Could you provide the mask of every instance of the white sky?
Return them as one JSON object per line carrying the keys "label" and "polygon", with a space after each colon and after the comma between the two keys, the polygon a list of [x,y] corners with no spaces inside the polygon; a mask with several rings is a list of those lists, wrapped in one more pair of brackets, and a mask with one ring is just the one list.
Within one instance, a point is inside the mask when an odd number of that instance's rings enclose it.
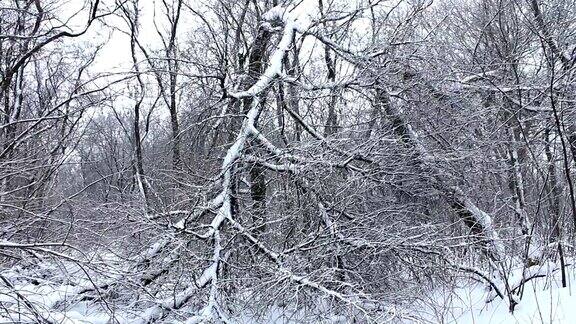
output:
{"label": "white sky", "polygon": [[[129,37],[118,30],[112,32],[110,28],[105,28],[101,25],[94,25],[85,37],[95,43],[100,43],[108,40],[106,44],[101,50],[92,68],[95,71],[103,72],[118,71],[129,71],[132,64],[130,54]],[[141,27],[138,40],[148,48],[155,49],[160,48],[161,41],[154,26],[154,9],[156,5],[156,20],[157,24],[163,21],[162,13],[159,2],[155,0],[141,0]],[[181,40],[185,39],[184,35],[192,29],[197,22],[187,8],[183,7],[183,9],[178,32]],[[318,12],[317,4],[317,0],[303,0],[290,13],[296,16],[304,16]],[[107,17],[105,22],[109,25],[127,31],[127,26],[119,17]],[[109,0],[102,2],[106,5],[114,0]],[[193,5],[194,1],[189,2]]]}

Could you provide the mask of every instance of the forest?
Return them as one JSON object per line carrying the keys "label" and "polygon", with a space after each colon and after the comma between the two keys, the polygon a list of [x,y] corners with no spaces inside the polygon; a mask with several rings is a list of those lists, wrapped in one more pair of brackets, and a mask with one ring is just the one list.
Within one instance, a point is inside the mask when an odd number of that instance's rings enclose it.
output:
{"label": "forest", "polygon": [[[0,323],[500,323],[493,317],[477,317],[495,310],[508,323],[574,323],[576,297],[571,291],[576,275],[576,0],[0,0]],[[464,295],[479,297],[476,305],[460,305]]]}

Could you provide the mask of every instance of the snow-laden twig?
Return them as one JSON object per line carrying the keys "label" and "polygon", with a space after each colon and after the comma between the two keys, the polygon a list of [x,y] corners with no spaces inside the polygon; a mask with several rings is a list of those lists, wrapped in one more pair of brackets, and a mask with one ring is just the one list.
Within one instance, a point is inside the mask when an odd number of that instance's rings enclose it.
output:
{"label": "snow-laden twig", "polygon": [[322,201],[319,201],[318,204],[321,216],[323,222],[330,232],[333,237],[337,238],[339,242],[342,242],[355,248],[372,248],[373,245],[363,239],[359,239],[349,238],[344,236],[339,229],[338,225],[334,222],[332,220],[325,206]]}
{"label": "snow-laden twig", "polygon": [[[291,281],[320,292],[325,295],[333,298],[356,309],[362,313],[365,314],[366,318],[369,318],[367,306],[363,302],[360,297],[361,296],[366,295],[362,293],[353,295],[346,295],[332,289],[327,288],[321,284],[310,279],[304,276],[297,275],[283,264],[282,259],[283,259],[282,255],[274,251],[257,238],[249,233],[241,224],[230,218],[230,223],[245,237],[258,248],[258,250],[268,257],[272,261],[275,263],[278,269],[278,274]],[[393,316],[396,313],[389,310],[385,312]]]}
{"label": "snow-laden twig", "polygon": [[22,301],[24,305],[28,310],[35,318],[37,323],[54,323],[52,321],[42,315],[40,311],[36,308],[28,298],[18,291],[10,281],[4,276],[0,274],[0,279],[9,290],[16,295],[16,299]]}

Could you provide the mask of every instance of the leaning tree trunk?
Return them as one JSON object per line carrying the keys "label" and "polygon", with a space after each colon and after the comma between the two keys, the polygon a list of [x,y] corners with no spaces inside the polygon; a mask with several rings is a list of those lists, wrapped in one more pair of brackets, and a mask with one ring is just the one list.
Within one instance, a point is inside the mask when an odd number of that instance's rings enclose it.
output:
{"label": "leaning tree trunk", "polygon": [[427,161],[433,161],[433,157],[429,153],[420,141],[415,131],[412,127],[403,117],[397,107],[389,102],[386,91],[381,84],[377,84],[376,93],[377,101],[382,101],[379,105],[386,110],[385,112],[392,124],[395,133],[402,141],[406,145],[413,151],[416,163],[422,170],[430,170],[434,176],[435,186],[444,196],[448,202],[450,206],[478,239],[481,244],[484,255],[490,260],[498,263],[504,260],[504,249],[494,226],[491,216],[476,206],[469,197],[467,197],[463,190],[456,185],[452,185],[441,170],[436,170],[437,166]]}

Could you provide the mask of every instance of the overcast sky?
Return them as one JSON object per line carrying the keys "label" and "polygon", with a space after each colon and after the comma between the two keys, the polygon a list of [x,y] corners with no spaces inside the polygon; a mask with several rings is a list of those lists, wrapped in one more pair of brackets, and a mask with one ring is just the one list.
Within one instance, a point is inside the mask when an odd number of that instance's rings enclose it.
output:
{"label": "overcast sky", "polygon": [[[121,18],[111,16],[106,18],[105,23],[109,26],[100,25],[95,28],[91,28],[86,39],[90,39],[95,44],[107,42],[101,50],[96,61],[92,67],[93,71],[106,72],[117,71],[117,72],[130,70],[132,62],[130,57],[129,36],[120,31],[115,29],[120,29],[127,32],[127,27]],[[141,14],[140,20],[141,22],[140,32],[138,38],[140,42],[150,49],[157,49],[161,47],[161,42],[154,25],[154,12],[156,8],[156,24],[161,25],[164,21],[160,5],[158,1],[154,0],[146,0],[140,2]],[[181,41],[185,39],[185,35],[196,26],[199,22],[195,16],[190,13],[189,9],[183,8],[182,14],[178,30]],[[303,0],[297,4],[296,8],[292,8],[292,14],[299,16],[311,16],[318,12],[317,4],[317,0]],[[79,8],[71,6],[62,11],[68,16]],[[103,4],[110,7],[114,0],[104,0]],[[75,20],[76,21],[85,21],[85,14]],[[203,10],[199,3],[197,8],[193,9]],[[194,5],[195,1],[191,1],[190,4]]]}

